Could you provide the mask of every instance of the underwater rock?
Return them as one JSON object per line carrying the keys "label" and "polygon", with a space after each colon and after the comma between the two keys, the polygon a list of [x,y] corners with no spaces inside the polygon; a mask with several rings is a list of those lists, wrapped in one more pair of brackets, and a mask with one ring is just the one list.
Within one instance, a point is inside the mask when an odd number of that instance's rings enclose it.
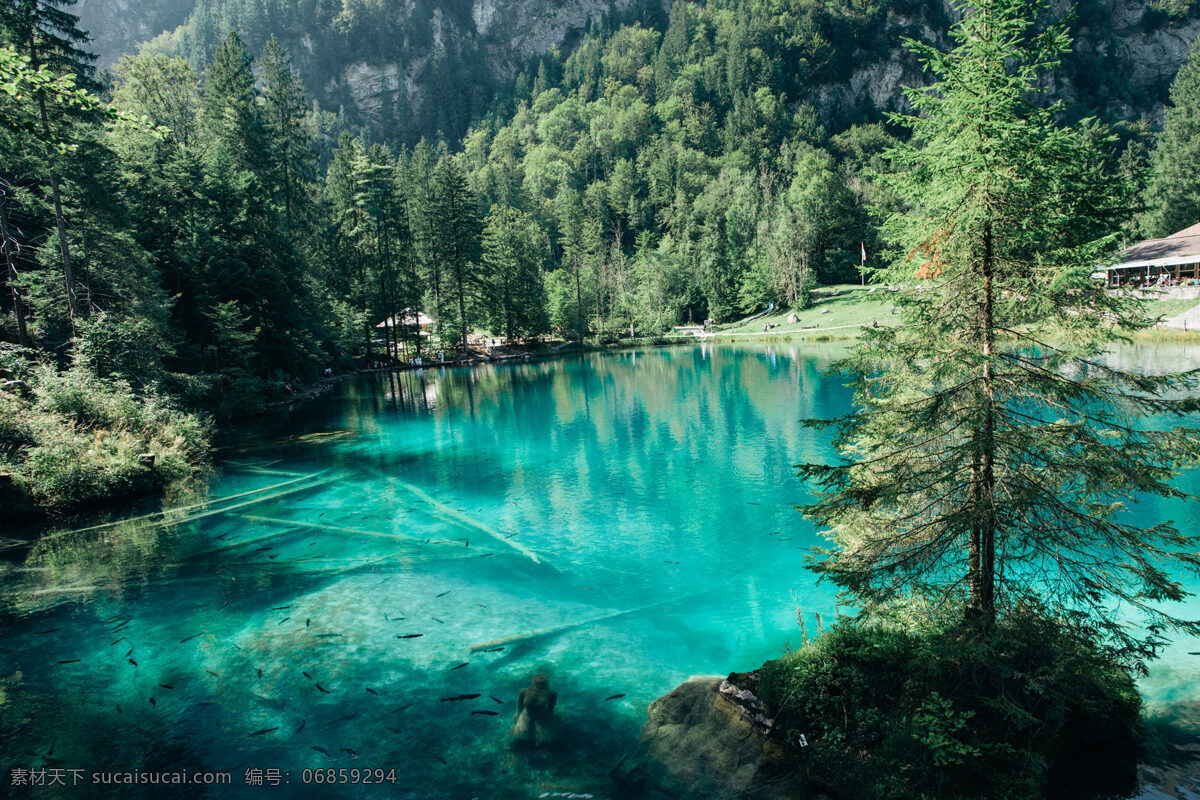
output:
{"label": "underwater rock", "polygon": [[[758,800],[793,800],[804,795],[798,760],[781,745],[763,735],[769,724],[753,692],[757,673],[733,673],[726,679],[709,676],[694,677],[651,704],[637,746],[610,773],[622,794],[651,798],[731,798],[752,797]],[[818,799],[821,795],[810,792],[809,796]]]}

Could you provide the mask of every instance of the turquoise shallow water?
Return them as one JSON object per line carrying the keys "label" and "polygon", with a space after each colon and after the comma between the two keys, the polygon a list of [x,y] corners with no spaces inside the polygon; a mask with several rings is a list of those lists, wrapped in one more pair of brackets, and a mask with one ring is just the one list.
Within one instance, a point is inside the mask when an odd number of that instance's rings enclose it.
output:
{"label": "turquoise shallow water", "polygon": [[[800,640],[798,609],[810,634],[836,613],[833,592],[804,571],[804,552],[819,539],[793,507],[808,498],[791,465],[831,455],[821,437],[798,421],[846,411],[850,392],[822,371],[841,350],[836,344],[752,348],[693,347],[597,355],[534,363],[368,377],[339,384],[331,395],[230,438],[208,495],[166,519],[153,516],[75,533],[52,533],[34,551],[12,550],[2,580],[0,672],[0,769],[46,768],[101,770],[214,770],[231,772],[232,788],[182,791],[179,796],[361,796],[526,798],[559,791],[613,797],[606,775],[636,737],[648,703],[689,676],[751,669]],[[550,674],[563,726],[557,748],[514,757],[503,748],[517,693],[536,671]],[[1163,703],[1195,697],[1195,641],[1176,641],[1144,683],[1152,701]],[[304,769],[395,769],[395,784],[331,788],[304,783]],[[160,788],[67,785],[14,796],[163,796]],[[1186,352],[1161,346],[1126,353],[1133,360],[1176,364]],[[1196,526],[1196,514],[1162,504],[1137,513]],[[250,769],[280,770],[281,786],[246,787]],[[1195,492],[1200,476],[1182,479]]]}

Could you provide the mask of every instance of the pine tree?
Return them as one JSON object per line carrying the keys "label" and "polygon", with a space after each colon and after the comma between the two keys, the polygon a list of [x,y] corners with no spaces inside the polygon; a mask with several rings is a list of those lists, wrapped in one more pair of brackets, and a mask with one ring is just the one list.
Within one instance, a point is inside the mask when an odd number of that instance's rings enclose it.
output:
{"label": "pine tree", "polygon": [[261,60],[263,87],[263,114],[272,162],[272,170],[285,216],[285,230],[291,231],[299,218],[307,217],[312,210],[304,207],[303,200],[311,196],[311,185],[315,177],[316,158],[305,123],[307,116],[306,95],[298,77],[293,70],[290,57],[272,35],[264,47]]}
{"label": "pine tree", "polygon": [[[1121,515],[1122,504],[1144,495],[1182,496],[1169,482],[1180,465],[1200,453],[1200,437],[1195,430],[1158,430],[1139,419],[1146,414],[1182,413],[1194,404],[1162,396],[1183,381],[1179,376],[1145,377],[1105,365],[1102,355],[1125,327],[1147,325],[1134,300],[1108,294],[1090,278],[1128,207],[1108,137],[1091,121],[1066,128],[1055,121],[1060,106],[1034,103],[1039,79],[1070,46],[1063,25],[1036,28],[1031,21],[1045,4],[1023,0],[975,0],[950,32],[956,46],[949,54],[909,42],[938,81],[926,89],[907,92],[915,111],[892,119],[912,131],[910,143],[892,150],[893,188],[908,208],[886,223],[894,258],[879,280],[916,286],[896,295],[902,316],[895,327],[867,331],[865,342],[840,366],[854,378],[857,411],[835,422],[843,463],[801,467],[825,491],[806,511],[829,529],[838,548],[824,551],[814,568],[851,592],[867,613],[911,591],[941,598],[964,595],[965,619],[986,634],[999,613],[1026,598],[1049,604],[1083,628],[1103,633],[1136,656],[1151,655],[1163,627],[1175,625],[1194,635],[1200,624],[1175,619],[1157,604],[1185,596],[1171,570],[1200,568],[1196,537],[1182,534],[1165,522],[1142,528]],[[1150,619],[1149,634],[1142,640],[1111,617],[1114,600]]]}
{"label": "pine tree", "polygon": [[440,263],[453,292],[453,305],[449,307],[460,336],[462,347],[466,352],[468,331],[475,319],[475,298],[480,284],[476,263],[479,244],[479,222],[475,198],[468,185],[465,173],[456,158],[443,155],[434,172],[431,201],[434,249],[434,257]]}
{"label": "pine tree", "polygon": [[1195,167],[1200,163],[1200,44],[1194,43],[1189,58],[1181,68],[1171,88],[1170,95],[1171,106],[1167,108],[1165,125],[1151,158],[1151,177],[1146,192],[1146,212],[1141,221],[1144,234],[1153,238],[1164,237],[1200,222],[1200,175]]}
{"label": "pine tree", "polygon": [[482,259],[488,282],[488,322],[492,331],[501,333],[508,338],[544,333],[548,327],[542,265],[545,259],[544,235],[530,216],[513,208],[494,206],[488,216],[483,234]]}
{"label": "pine tree", "polygon": [[[0,44],[8,44],[27,57],[30,68],[35,72],[45,68],[58,75],[70,74],[76,76],[76,84],[85,91],[97,89],[98,85],[92,80],[94,56],[80,48],[89,37],[77,27],[78,17],[63,9],[75,4],[76,0],[6,0],[0,4]],[[47,175],[51,190],[58,245],[65,287],[69,320],[72,324],[81,313],[79,304],[63,200],[57,148],[52,144],[62,137],[54,129],[63,109],[52,107],[56,95],[40,85],[33,89],[46,156]]]}

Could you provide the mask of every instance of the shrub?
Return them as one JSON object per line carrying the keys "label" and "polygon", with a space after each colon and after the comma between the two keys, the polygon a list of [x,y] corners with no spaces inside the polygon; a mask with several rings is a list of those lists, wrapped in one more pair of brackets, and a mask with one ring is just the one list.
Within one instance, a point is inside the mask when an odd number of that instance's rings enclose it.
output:
{"label": "shrub", "polygon": [[1135,790],[1140,741],[1140,699],[1130,670],[1090,637],[1044,615],[1023,608],[1006,616],[988,639],[980,641],[958,627],[939,625],[916,631],[889,624],[839,625],[785,657],[764,665],[759,691],[783,738],[794,743],[804,733],[810,746],[805,751],[812,779],[840,798],[1092,798],[1129,796]]}
{"label": "shrub", "polygon": [[[37,506],[45,510],[76,507],[86,503],[141,493],[190,476],[206,457],[210,430],[207,421],[173,408],[167,400],[154,394],[136,395],[126,383],[101,380],[80,365],[63,373],[45,365],[32,373],[33,398],[0,391],[0,472],[7,474],[5,496],[19,507]],[[153,465],[142,463],[143,453],[154,455]]]}

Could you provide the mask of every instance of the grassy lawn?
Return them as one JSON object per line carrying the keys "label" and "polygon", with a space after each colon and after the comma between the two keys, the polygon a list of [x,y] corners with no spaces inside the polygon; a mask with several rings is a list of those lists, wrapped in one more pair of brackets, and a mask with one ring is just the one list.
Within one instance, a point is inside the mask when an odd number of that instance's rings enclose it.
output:
{"label": "grassy lawn", "polygon": [[1193,298],[1148,300],[1146,304],[1146,312],[1152,317],[1160,317],[1164,320],[1168,320],[1193,308],[1200,304],[1200,300]]}
{"label": "grassy lawn", "polygon": [[[894,317],[890,294],[885,289],[868,287],[851,284],[818,288],[814,291],[813,305],[797,313],[798,323],[787,323],[787,317],[793,312],[787,309],[744,324],[733,324],[718,326],[712,331],[717,338],[731,334],[747,339],[751,334],[772,337],[789,334],[821,334],[832,328],[832,336],[851,337],[856,335],[855,328],[870,324],[873,319],[883,325],[889,323]],[[763,331],[767,322],[773,326],[769,332]]]}

